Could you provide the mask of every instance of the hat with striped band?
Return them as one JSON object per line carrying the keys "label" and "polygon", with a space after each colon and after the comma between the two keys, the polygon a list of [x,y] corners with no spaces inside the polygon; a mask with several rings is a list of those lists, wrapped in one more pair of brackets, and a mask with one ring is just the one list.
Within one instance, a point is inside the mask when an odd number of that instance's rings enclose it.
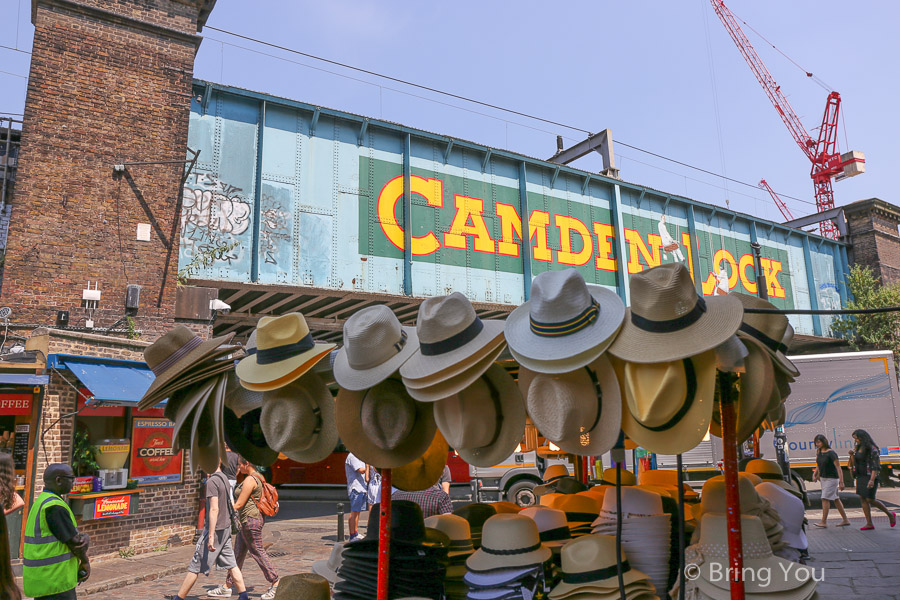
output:
{"label": "hat with striped band", "polygon": [[502,568],[521,567],[541,564],[551,558],[552,551],[541,542],[537,526],[533,520],[517,514],[498,514],[491,517],[485,522],[482,534],[481,547],[467,559],[466,564],[470,571],[481,572]]}
{"label": "hat with striped band", "polygon": [[612,342],[623,323],[626,308],[617,294],[603,287],[587,284],[582,276],[575,268],[558,271],[547,271],[539,274],[532,282],[530,299],[512,312],[506,320],[505,333],[510,351],[520,364],[538,373],[564,373],[586,366],[603,353]]}
{"label": "hat with striped band", "polygon": [[[737,334],[742,337],[751,337],[762,343],[771,357],[775,366],[781,371],[793,378],[799,376],[799,371],[786,355],[788,348],[785,339],[789,343],[793,336],[793,328],[788,332],[790,326],[786,316],[775,313],[745,313]],[[744,308],[763,309],[773,309],[777,308],[774,304],[751,295],[739,293],[730,294],[742,303]]]}

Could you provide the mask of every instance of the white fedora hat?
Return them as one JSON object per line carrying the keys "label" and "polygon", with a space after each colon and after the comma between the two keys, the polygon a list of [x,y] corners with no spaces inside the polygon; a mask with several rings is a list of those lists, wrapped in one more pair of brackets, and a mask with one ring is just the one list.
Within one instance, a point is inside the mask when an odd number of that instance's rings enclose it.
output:
{"label": "white fedora hat", "polygon": [[622,401],[618,381],[614,370],[608,358],[600,355],[592,364],[564,374],[539,374],[531,381],[526,399],[527,411],[534,424],[543,436],[567,452],[578,455],[597,456],[608,452],[618,440],[621,424]]}
{"label": "white fedora hat", "polygon": [[378,305],[368,307],[354,314],[345,322],[343,330],[343,346],[337,354],[332,367],[335,379],[342,389],[357,391],[373,387],[397,371],[418,349],[418,338],[415,328],[402,326],[393,311],[385,305]]}
{"label": "white fedora hat", "polygon": [[[564,547],[561,554],[562,580],[548,595],[553,600],[580,596],[581,592],[592,598],[605,592],[614,592],[613,598],[618,598],[618,569],[616,557],[616,542],[614,537],[606,535],[585,535],[571,542]],[[627,593],[633,590],[642,589],[647,594],[650,590],[647,575],[631,566],[623,551],[620,555],[623,574],[623,582],[626,587],[626,597],[631,598],[637,595]],[[645,584],[635,589],[635,585],[641,582]]]}
{"label": "white fedora hat", "polygon": [[447,296],[429,298],[423,301],[419,309],[416,328],[419,341],[419,350],[401,366],[400,371],[404,379],[419,379],[431,377],[442,379],[445,371],[463,363],[472,363],[473,354],[486,347],[502,342],[504,322],[495,320],[482,320],[478,318],[470,301],[461,293],[455,292]]}
{"label": "white fedora hat", "polygon": [[323,577],[331,583],[335,583],[338,579],[337,573],[342,563],[342,558],[344,543],[339,542],[333,546],[331,554],[327,560],[323,560],[315,561],[312,566],[312,571],[317,574]]}
{"label": "white fedora hat", "polygon": [[478,380],[458,393],[437,403],[434,408],[434,417],[438,427],[450,446],[469,464],[481,467],[493,466],[512,454],[522,438],[526,420],[524,401],[512,377],[501,366],[493,365]]}
{"label": "white fedora hat", "polygon": [[588,286],[577,269],[568,268],[560,271],[546,271],[536,276],[532,283],[530,299],[512,312],[506,320],[505,333],[510,351],[518,362],[537,372],[548,373],[562,373],[583,367],[598,357],[612,342],[623,323],[626,308],[616,293],[599,286]]}
{"label": "white fedora hat", "polygon": [[466,560],[469,570],[478,572],[489,571],[500,568],[523,567],[541,564],[551,558],[552,553],[550,549],[541,543],[537,527],[534,521],[526,517],[508,513],[491,516],[484,524],[482,535],[482,546]]}
{"label": "white fedora hat", "polygon": [[338,435],[335,423],[335,402],[329,389],[317,374],[309,372],[290,384],[264,394],[262,410],[260,417],[260,426],[270,447],[296,461],[306,463],[314,463],[325,459],[337,447]]}
{"label": "white fedora hat", "polygon": [[435,402],[453,395],[469,386],[481,377],[488,368],[494,363],[505,348],[504,344],[500,343],[495,345],[472,364],[464,363],[468,366],[463,370],[452,375],[447,374],[446,378],[427,385],[421,386],[422,380],[409,380],[404,378],[403,381],[412,397],[421,402]]}
{"label": "white fedora hat", "polygon": [[536,522],[540,536],[541,542],[552,549],[560,548],[572,539],[565,512],[561,510],[543,506],[533,506],[521,510],[518,514],[525,516]]}
{"label": "white fedora hat", "polygon": [[801,551],[808,547],[808,540],[803,528],[805,514],[803,501],[772,482],[764,482],[756,485],[756,490],[762,498],[768,500],[780,517],[780,521],[783,527],[782,538],[788,545]]}
{"label": "white fedora hat", "polygon": [[738,330],[743,314],[741,303],[737,298],[727,295],[705,298],[698,295],[689,271],[682,263],[667,263],[631,276],[630,285],[632,304],[626,315],[624,326],[609,349],[610,353],[623,360],[638,363],[659,363],[679,360],[711,350],[723,343]]}

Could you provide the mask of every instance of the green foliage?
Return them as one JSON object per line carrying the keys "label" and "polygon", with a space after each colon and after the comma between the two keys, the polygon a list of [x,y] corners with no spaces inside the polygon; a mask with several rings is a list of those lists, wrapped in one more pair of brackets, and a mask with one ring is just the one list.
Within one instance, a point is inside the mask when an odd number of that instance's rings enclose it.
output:
{"label": "green foliage", "polygon": [[83,476],[94,475],[99,471],[99,466],[95,459],[95,452],[96,448],[90,443],[88,432],[83,429],[77,429],[74,435],[72,465],[73,470],[77,476]]}
{"label": "green foliage", "polygon": [[141,334],[137,331],[135,322],[132,317],[128,316],[125,321],[126,329],[126,334],[127,338],[132,340],[140,338]]}
{"label": "green foliage", "polygon": [[118,550],[119,557],[124,559],[129,558],[135,555],[136,551],[133,547],[125,547],[127,548],[122,548]]}
{"label": "green foliage", "polygon": [[[832,322],[832,333],[848,340],[854,350],[867,349],[881,349],[894,351],[895,361],[900,360],[900,312],[875,313],[874,314],[845,316]],[[847,279],[848,287],[854,299],[847,302],[846,309],[867,309],[900,306],[900,285],[896,284],[883,285],[871,268],[854,264]]]}
{"label": "green foliage", "polygon": [[213,265],[216,261],[221,260],[230,252],[241,244],[237,241],[228,242],[220,241],[215,242],[196,253],[188,264],[184,268],[179,270],[177,274],[177,285],[180,286],[186,285],[188,279],[198,272]]}

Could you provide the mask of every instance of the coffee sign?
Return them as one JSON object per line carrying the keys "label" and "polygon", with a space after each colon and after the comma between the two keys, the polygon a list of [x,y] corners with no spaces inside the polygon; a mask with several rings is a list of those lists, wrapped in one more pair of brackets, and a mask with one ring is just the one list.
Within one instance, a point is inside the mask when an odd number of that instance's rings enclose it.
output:
{"label": "coffee sign", "polygon": [[182,451],[175,452],[173,448],[173,440],[174,424],[166,418],[134,418],[133,423],[133,430],[131,450],[131,467],[130,478],[136,480],[139,485],[174,483],[182,481]]}

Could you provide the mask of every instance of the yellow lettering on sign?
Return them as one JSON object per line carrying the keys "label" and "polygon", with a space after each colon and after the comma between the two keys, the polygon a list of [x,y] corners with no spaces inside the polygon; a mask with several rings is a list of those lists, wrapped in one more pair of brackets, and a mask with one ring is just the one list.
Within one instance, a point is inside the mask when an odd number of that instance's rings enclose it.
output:
{"label": "yellow lettering on sign", "polygon": [[[593,244],[591,235],[586,225],[576,218],[557,214],[554,221],[555,226],[559,228],[560,236],[560,248],[557,252],[557,262],[563,265],[582,266],[588,263],[593,253]],[[573,231],[581,238],[582,248],[579,252],[572,252],[571,235]]]}
{"label": "yellow lettering on sign", "polygon": [[[404,250],[404,231],[396,217],[396,206],[403,194],[403,175],[392,178],[382,189],[377,200],[377,215],[379,224],[387,239],[400,250]],[[443,204],[442,180],[433,178],[424,178],[413,174],[410,181],[410,192],[424,197],[429,206],[441,208]],[[440,242],[432,231],[423,236],[413,236],[411,247],[412,255],[418,256],[431,254],[440,248]]]}
{"label": "yellow lettering on sign", "polygon": [[625,239],[628,244],[629,251],[629,258],[627,264],[629,274],[638,273],[644,270],[644,265],[640,262],[642,257],[648,268],[652,268],[661,264],[661,239],[659,235],[655,234],[649,234],[648,237],[649,248],[644,242],[639,232],[631,229],[625,229]]}
{"label": "yellow lettering on sign", "polygon": [[702,285],[704,295],[713,295],[717,284],[717,272],[723,260],[730,266],[727,283],[730,291],[735,287],[739,278],[738,270],[738,266],[732,254],[727,249],[719,249],[714,253],[712,264],[715,271],[709,275]]}
{"label": "yellow lettering on sign", "polygon": [[754,261],[752,254],[743,254],[740,259],[738,270],[741,282],[742,285],[748,294],[757,294],[757,285],[755,280],[751,281],[747,275],[746,270],[749,266],[752,270]]}
{"label": "yellow lettering on sign", "polygon": [[782,262],[766,258],[761,258],[761,266],[765,276],[767,287],[768,295],[777,298],[786,298],[786,294],[784,289],[778,279],[778,273],[782,272]]}
{"label": "yellow lettering on sign", "polygon": [[514,236],[518,236],[520,241],[522,238],[522,228],[521,219],[515,207],[504,203],[496,203],[495,210],[500,220],[501,230],[501,240],[497,242],[497,254],[515,257],[519,256],[519,248]]}
{"label": "yellow lettering on sign", "polygon": [[532,248],[532,256],[534,260],[538,260],[546,262],[552,262],[551,252],[548,246],[548,236],[547,231],[550,221],[549,213],[543,211],[533,210],[529,219],[529,244],[532,237],[536,237],[535,244]]}
{"label": "yellow lettering on sign", "polygon": [[448,232],[444,234],[443,242],[445,247],[466,250],[466,236],[472,236],[474,241],[474,248],[475,252],[495,253],[495,242],[490,236],[483,215],[485,202],[481,199],[456,194],[455,199],[456,212]]}
{"label": "yellow lettering on sign", "polygon": [[594,222],[593,225],[594,232],[597,237],[597,256],[595,260],[595,265],[598,270],[602,270],[616,272],[617,265],[613,250],[614,230],[613,226],[609,224]]}

